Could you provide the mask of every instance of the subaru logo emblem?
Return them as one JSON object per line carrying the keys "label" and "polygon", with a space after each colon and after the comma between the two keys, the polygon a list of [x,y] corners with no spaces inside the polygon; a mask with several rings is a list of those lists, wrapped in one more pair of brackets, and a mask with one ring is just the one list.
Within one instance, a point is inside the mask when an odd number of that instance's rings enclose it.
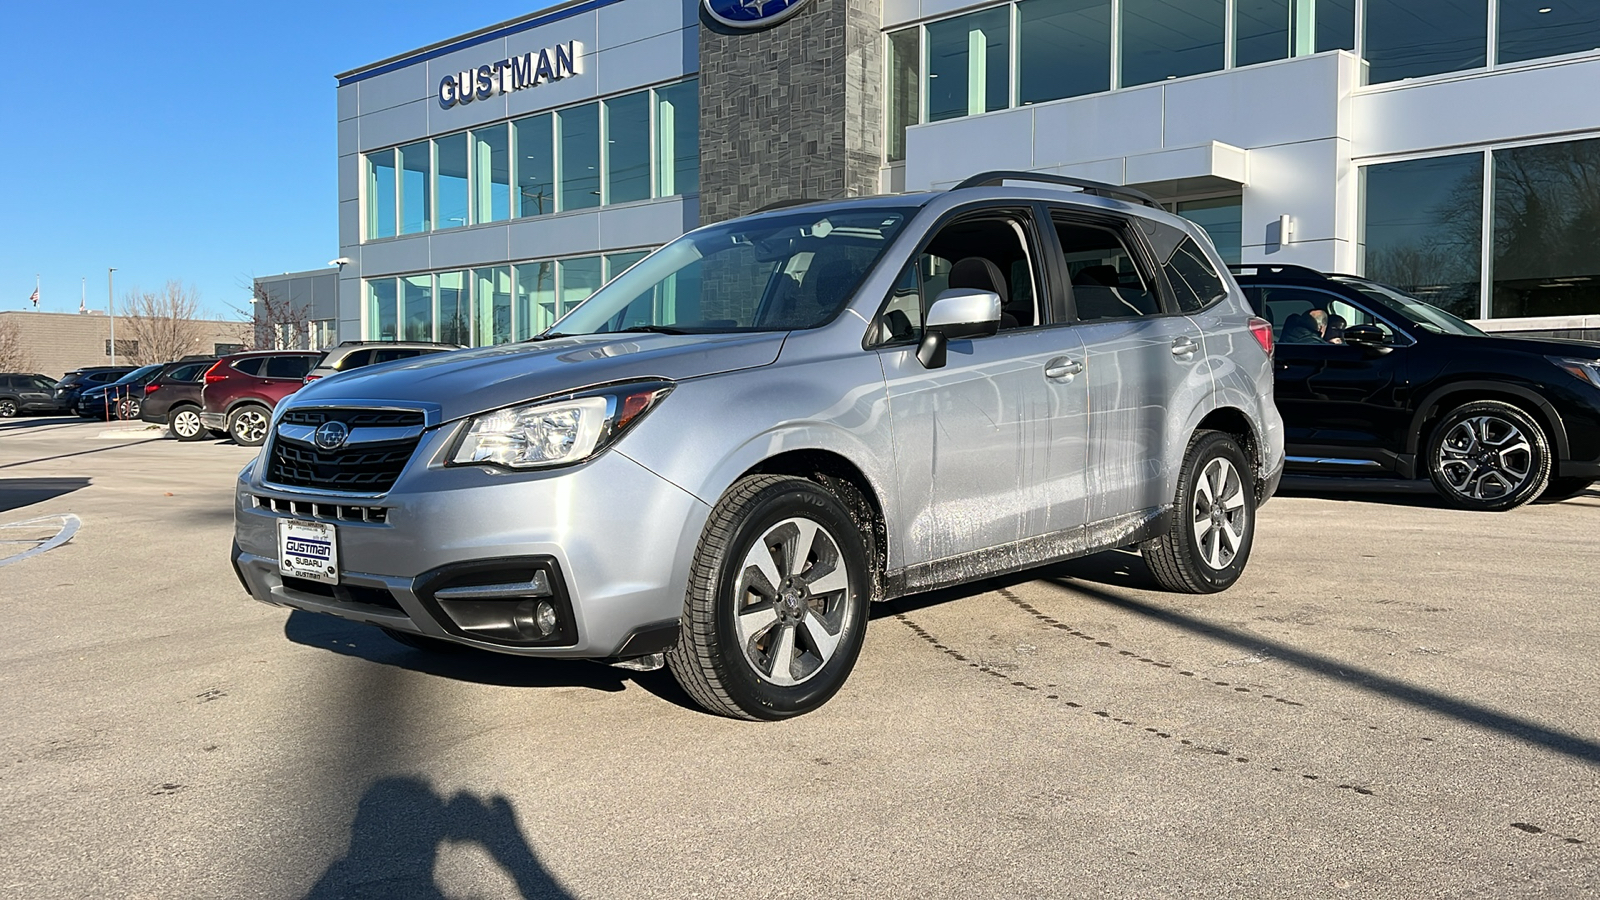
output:
{"label": "subaru logo emblem", "polygon": [[770,27],[798,13],[805,4],[807,0],[703,0],[703,6],[708,16],[717,23],[733,29],[749,30]]}
{"label": "subaru logo emblem", "polygon": [[335,421],[328,421],[321,424],[314,433],[313,440],[317,447],[323,450],[336,450],[344,446],[349,436],[349,429],[343,422]]}

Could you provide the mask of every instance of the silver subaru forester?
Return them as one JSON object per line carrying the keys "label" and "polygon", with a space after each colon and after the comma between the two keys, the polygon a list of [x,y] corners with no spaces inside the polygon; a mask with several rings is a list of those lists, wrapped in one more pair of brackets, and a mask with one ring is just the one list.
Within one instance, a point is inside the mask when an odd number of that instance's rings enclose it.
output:
{"label": "silver subaru forester", "polygon": [[979,175],[948,191],[795,205],[701,228],[655,251],[531,341],[376,365],[316,381],[279,405],[263,452],[238,477],[234,566],[258,600],[375,625],[415,648],[466,646],[525,656],[588,658],[641,669],[665,665],[705,709],[730,716],[774,720],[815,710],[842,687],[861,649],[870,603],[1120,547],[1138,546],[1158,582],[1185,593],[1221,591],[1239,579],[1252,545],[1256,507],[1274,492],[1284,464],[1282,425],[1272,400],[1271,325],[1255,317],[1203,232],[1136,190],[1014,171]]}

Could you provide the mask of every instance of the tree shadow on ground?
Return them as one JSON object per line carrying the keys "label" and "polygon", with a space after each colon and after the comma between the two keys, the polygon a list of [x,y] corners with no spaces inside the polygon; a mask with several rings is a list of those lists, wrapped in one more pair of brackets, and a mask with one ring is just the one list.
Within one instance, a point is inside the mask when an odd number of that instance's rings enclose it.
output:
{"label": "tree shadow on ground", "polygon": [[448,679],[486,685],[527,688],[578,687],[607,692],[621,692],[630,681],[654,696],[688,709],[699,709],[666,671],[640,672],[621,669],[593,661],[520,657],[449,644],[437,651],[423,650],[400,644],[375,627],[330,616],[292,610],[285,624],[284,635],[295,644],[332,651],[378,664]]}
{"label": "tree shadow on ground", "polygon": [[0,512],[5,512],[36,504],[82,489],[91,483],[88,477],[39,477],[35,478],[0,478]]}
{"label": "tree shadow on ground", "polygon": [[344,857],[331,864],[306,896],[306,900],[393,900],[404,898],[427,900],[446,897],[436,882],[435,869],[441,849],[449,842],[475,845],[496,862],[524,900],[557,900],[570,897],[540,862],[520,826],[511,803],[502,795],[486,799],[464,791],[446,799],[419,777],[395,777],[378,780],[362,795],[352,827],[349,847]]}

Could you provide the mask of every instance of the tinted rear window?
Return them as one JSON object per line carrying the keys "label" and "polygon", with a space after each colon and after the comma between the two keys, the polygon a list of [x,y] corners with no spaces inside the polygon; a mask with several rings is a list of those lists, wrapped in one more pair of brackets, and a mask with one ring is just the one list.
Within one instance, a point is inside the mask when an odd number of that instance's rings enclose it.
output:
{"label": "tinted rear window", "polygon": [[259,375],[266,360],[264,357],[250,357],[234,361],[233,366],[236,370],[249,375]]}
{"label": "tinted rear window", "polygon": [[379,363],[412,358],[432,351],[411,348],[413,349],[381,349],[374,351],[372,362]]}
{"label": "tinted rear window", "polygon": [[280,357],[268,357],[265,372],[265,378],[301,379],[312,369],[317,358],[308,356],[282,356]]}
{"label": "tinted rear window", "polygon": [[371,362],[372,350],[363,350],[353,352],[346,356],[339,364],[336,368],[340,371],[351,369],[367,365]]}
{"label": "tinted rear window", "polygon": [[165,376],[165,380],[179,382],[196,382],[213,363],[207,362],[200,362],[176,367]]}

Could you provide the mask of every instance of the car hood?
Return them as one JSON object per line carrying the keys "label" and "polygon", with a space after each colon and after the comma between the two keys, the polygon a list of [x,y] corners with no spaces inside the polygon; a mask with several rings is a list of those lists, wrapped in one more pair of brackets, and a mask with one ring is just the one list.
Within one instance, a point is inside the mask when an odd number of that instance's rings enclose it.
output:
{"label": "car hood", "polygon": [[285,401],[284,407],[337,405],[341,403],[421,402],[439,407],[444,422],[530,400],[617,381],[641,378],[687,379],[768,365],[776,360],[787,332],[704,335],[606,334],[567,337],[434,354],[364,367],[311,382]]}
{"label": "car hood", "polygon": [[1471,337],[1452,336],[1463,342],[1463,351],[1488,349],[1521,352],[1567,358],[1600,360],[1600,343],[1586,341],[1504,336],[1490,333],[1487,337]]}

